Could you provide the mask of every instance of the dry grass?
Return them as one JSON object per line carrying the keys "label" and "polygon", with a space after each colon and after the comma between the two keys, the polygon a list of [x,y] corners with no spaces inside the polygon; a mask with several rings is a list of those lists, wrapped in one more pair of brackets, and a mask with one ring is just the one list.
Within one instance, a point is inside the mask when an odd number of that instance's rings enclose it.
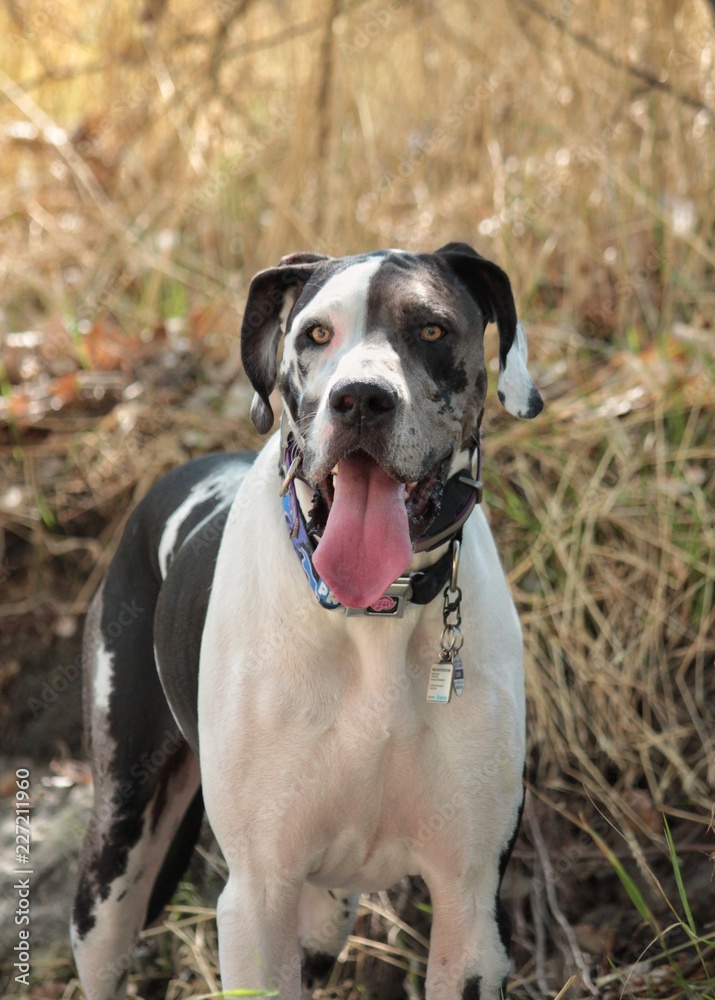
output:
{"label": "dry grass", "polygon": [[[32,291],[40,307],[74,306],[81,316],[98,305],[117,311],[130,327],[170,305],[177,283],[193,302],[239,291],[248,273],[294,247],[320,247],[340,253],[387,244],[423,249],[457,237],[477,241],[511,273],[524,310],[556,310],[602,331],[656,336],[676,318],[699,319],[713,309],[710,273],[715,255],[705,240],[715,221],[710,168],[715,155],[712,26],[706,6],[652,7],[642,3],[569,4],[547,24],[527,0],[478,7],[473,3],[325,2],[276,9],[264,3],[126,5],[89,15],[83,5],[57,2],[58,14],[40,22],[49,2],[34,12],[8,3],[3,16],[5,214],[6,311],[25,316]],[[573,39],[584,32],[625,68],[618,69]],[[665,83],[658,90],[636,75],[645,67]],[[38,133],[22,139],[16,122],[29,120]],[[152,8],[164,12],[154,20],[145,19]]]}
{"label": "dry grass", "polygon": [[[506,267],[530,333],[535,372],[550,405],[536,425],[516,424],[491,409],[485,436],[487,497],[525,629],[530,715],[529,784],[533,791],[508,888],[515,917],[515,995],[553,995],[574,971],[579,978],[567,996],[713,996],[713,942],[694,946],[661,819],[668,816],[697,930],[712,937],[712,813],[715,772],[714,427],[712,340],[715,202],[715,39],[708,5],[605,1],[547,6],[528,0],[491,4],[329,0],[319,3],[135,3],[95,7],[62,0],[25,5],[9,0],[0,12],[0,111],[3,352],[0,517],[8,548],[3,620],[49,608],[58,616],[81,613],[115,542],[127,507],[164,469],[204,450],[253,443],[241,411],[236,339],[244,290],[252,272],[296,248],[338,253],[389,245],[428,249],[463,238]],[[366,911],[336,981],[347,998],[355,981],[385,996],[380,968],[394,961],[420,978],[427,921],[414,886]],[[215,988],[214,930],[195,899],[153,936],[155,983],[139,980],[152,996],[182,997]],[[25,347],[7,334],[32,330]],[[392,908],[418,938],[394,924]]]}

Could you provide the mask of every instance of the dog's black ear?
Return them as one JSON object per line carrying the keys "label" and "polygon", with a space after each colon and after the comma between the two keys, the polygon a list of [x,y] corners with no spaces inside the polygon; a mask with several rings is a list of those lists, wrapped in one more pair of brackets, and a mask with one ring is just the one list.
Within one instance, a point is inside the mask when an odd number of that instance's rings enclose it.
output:
{"label": "dog's black ear", "polygon": [[528,349],[525,332],[518,320],[509,278],[500,267],[480,255],[465,243],[449,243],[435,252],[445,258],[452,270],[466,287],[479,306],[486,323],[496,321],[499,335],[499,362],[498,397],[509,413],[520,418],[533,418],[543,409],[543,401],[527,369]]}
{"label": "dog's black ear", "polygon": [[277,356],[286,310],[295,300],[320,263],[331,258],[306,251],[282,257],[279,265],[259,272],[253,278],[250,285],[241,330],[241,352],[243,367],[256,393],[251,408],[251,418],[259,433],[267,433],[273,425],[274,416],[269,399],[277,378]]}

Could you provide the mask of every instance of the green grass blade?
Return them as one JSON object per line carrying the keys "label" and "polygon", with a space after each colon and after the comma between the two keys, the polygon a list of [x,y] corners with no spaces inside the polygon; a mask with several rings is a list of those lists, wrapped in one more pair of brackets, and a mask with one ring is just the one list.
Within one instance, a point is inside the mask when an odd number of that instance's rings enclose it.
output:
{"label": "green grass blade", "polygon": [[594,830],[587,826],[585,829],[610,863],[642,919],[648,923],[660,934],[660,929],[656,920],[642,894],[612,850]]}
{"label": "green grass blade", "polygon": [[696,927],[685,889],[673,839],[666,816],[664,814],[663,819],[666,839],[671,862],[679,894],[681,901],[689,927],[693,935],[697,935]]}

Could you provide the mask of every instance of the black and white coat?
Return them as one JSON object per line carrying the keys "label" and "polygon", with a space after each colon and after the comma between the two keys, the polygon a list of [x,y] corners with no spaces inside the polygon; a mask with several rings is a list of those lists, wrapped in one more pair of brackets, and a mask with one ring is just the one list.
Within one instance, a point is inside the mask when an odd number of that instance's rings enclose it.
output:
{"label": "black and white coat", "polygon": [[[357,893],[387,888],[408,874],[422,874],[430,890],[434,912],[426,986],[428,1000],[498,1000],[508,972],[508,924],[497,895],[522,810],[525,714],[521,630],[487,520],[479,506],[464,526],[460,570],[465,693],[444,706],[426,702],[427,677],[438,652],[442,623],[442,600],[407,607],[403,618],[352,617],[319,606],[292,548],[279,495],[280,437],[276,432],[258,455],[211,455],[176,470],[160,481],[136,509],[90,612],[86,632],[86,720],[95,784],[95,804],[84,847],[71,933],[81,981],[89,1000],[123,998],[136,933],[160,912],[189,858],[204,806],[231,873],[217,905],[223,989],[276,988],[284,1000],[297,1000],[306,985],[340,952],[354,918]],[[257,393],[251,415],[262,433],[274,423],[270,394],[277,383],[303,460],[297,496],[308,518],[320,488],[332,488],[344,457],[358,452],[410,492],[427,481],[437,494],[449,474],[469,466],[487,394],[482,335],[487,321],[496,320],[500,339],[499,397],[513,415],[535,417],[542,404],[526,368],[526,343],[505,273],[463,244],[451,244],[431,255],[389,251],[338,259],[298,253],[256,276],[251,284],[242,330],[244,367]],[[140,610],[128,626],[115,627],[123,601]],[[414,556],[411,569],[435,562],[444,548]]]}

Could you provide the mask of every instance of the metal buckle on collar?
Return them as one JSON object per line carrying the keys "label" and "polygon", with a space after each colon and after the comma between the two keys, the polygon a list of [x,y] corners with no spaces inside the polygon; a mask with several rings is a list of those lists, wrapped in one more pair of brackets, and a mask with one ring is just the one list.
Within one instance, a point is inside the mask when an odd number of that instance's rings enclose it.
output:
{"label": "metal buckle on collar", "polygon": [[477,436],[475,449],[472,457],[471,472],[471,476],[466,474],[466,469],[463,474],[459,476],[459,481],[471,487],[475,490],[476,498],[476,504],[481,504],[483,497],[483,485],[481,479],[481,464],[482,460],[481,445],[481,433],[479,432]]}
{"label": "metal buckle on collar", "polygon": [[473,488],[476,494],[476,503],[481,505],[483,497],[483,485],[481,479],[481,463],[482,459],[481,448],[481,433],[478,433],[474,453],[472,457],[471,470],[471,476],[466,474],[466,469],[463,474],[459,476],[459,481]]}
{"label": "metal buckle on collar", "polygon": [[350,617],[369,616],[403,618],[405,605],[412,595],[411,575],[407,574],[398,578],[388,589],[382,597],[378,599],[373,606],[363,609],[345,608],[346,615]]}
{"label": "metal buckle on collar", "polygon": [[458,477],[458,481],[474,489],[476,494],[476,504],[481,504],[483,497],[483,485],[480,480],[469,476],[466,473]]}

